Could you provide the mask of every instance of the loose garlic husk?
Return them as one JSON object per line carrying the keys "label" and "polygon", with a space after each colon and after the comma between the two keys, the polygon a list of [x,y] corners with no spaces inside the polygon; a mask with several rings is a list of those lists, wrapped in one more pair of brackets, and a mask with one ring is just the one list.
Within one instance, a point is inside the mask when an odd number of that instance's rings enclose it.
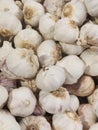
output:
{"label": "loose garlic husk", "polygon": [[85,48],[81,46],[74,44],[67,44],[63,42],[60,42],[60,43],[63,53],[70,55],[78,55],[82,53]]}
{"label": "loose garlic husk", "polygon": [[38,88],[46,91],[52,91],[57,89],[62,86],[65,81],[66,77],[66,76],[65,72],[63,68],[58,66],[51,66],[43,68],[38,72],[38,73],[36,77],[36,84]]}
{"label": "loose garlic husk", "polygon": [[17,17],[12,14],[8,12],[0,12],[0,35],[6,37],[7,36],[11,36],[16,35],[21,29],[22,31],[22,25],[20,21]]}
{"label": "loose garlic husk", "polygon": [[[39,22],[39,30],[42,35],[44,38],[45,39],[53,39],[54,37],[54,32],[55,24],[58,19],[57,16],[53,15],[49,13],[44,14],[40,19]],[[48,25],[48,26],[47,27],[47,25]]]}
{"label": "loose garlic husk", "polygon": [[58,44],[57,45],[55,41],[51,40],[46,40],[40,44],[37,50],[37,55],[39,59],[39,61],[42,67],[43,65],[43,67],[46,66],[52,65],[55,64],[59,59],[60,61],[61,55],[61,49],[59,45]]}
{"label": "loose garlic husk", "polygon": [[20,123],[21,129],[22,130],[45,130],[43,129],[47,130],[51,130],[51,126],[50,125],[46,119],[45,117],[41,116],[30,116],[23,118]]}
{"label": "loose garlic husk", "polygon": [[1,11],[5,12],[9,12],[13,14],[19,18],[21,21],[23,17],[22,10],[20,10],[20,9],[16,4],[14,0],[0,0],[0,12],[3,12]]}
{"label": "loose garlic husk", "polygon": [[54,35],[54,39],[58,41],[68,43],[66,44],[71,44],[75,43],[78,38],[79,34],[79,29],[77,25],[75,24],[77,23],[72,20],[68,18],[63,18],[59,20],[58,20],[56,24],[55,23]]}
{"label": "loose garlic husk", "polygon": [[69,2],[63,6],[62,15],[62,17],[66,17],[70,18],[77,23],[77,25],[81,26],[86,19],[87,13],[86,9],[82,1],[80,0],[71,0],[71,2]]}
{"label": "loose garlic husk", "polygon": [[35,30],[30,28],[25,28],[27,29],[24,29],[20,31],[19,32],[16,36],[15,35],[14,42],[16,44],[14,44],[16,48],[21,48],[32,49],[36,50],[38,46],[39,46],[42,41],[42,38],[40,34]]}
{"label": "loose garlic husk", "polygon": [[5,87],[0,85],[0,108],[4,108],[3,107],[7,101],[8,97],[8,92]]}
{"label": "loose garlic husk", "polygon": [[8,111],[4,110],[1,109],[0,112],[0,130],[21,130],[20,126],[16,120]]}
{"label": "loose garlic husk", "polygon": [[25,87],[22,86],[22,87],[15,89],[14,89],[9,93],[8,106],[9,109],[12,115],[22,117],[24,117],[32,114],[35,108],[36,104],[36,99],[33,93],[29,88]]}
{"label": "loose garlic husk", "polygon": [[24,17],[24,21],[25,19],[26,24],[29,24],[34,27],[35,25],[36,27],[39,23],[39,20],[41,16],[45,13],[44,7],[39,3],[31,0],[27,0],[24,4],[23,11]]}
{"label": "loose garlic husk", "polygon": [[70,102],[70,97],[69,92],[65,89],[67,88],[60,87],[60,88],[54,91],[49,92],[51,93],[45,91],[41,91],[39,94],[39,102],[42,108],[47,112],[52,114],[61,113],[65,111],[66,110],[68,110]]}
{"label": "loose garlic husk", "polygon": [[84,130],[82,129],[83,127],[78,115],[74,112],[64,112],[66,113],[61,113],[53,115],[52,121],[53,127],[55,130]]}
{"label": "loose garlic husk", "polygon": [[92,125],[89,129],[90,130],[98,130],[98,123],[96,123]]}
{"label": "loose garlic husk", "polygon": [[56,65],[61,67],[64,68],[67,74],[67,75],[66,79],[65,84],[72,84],[77,82],[79,78],[83,75],[85,68],[85,64],[84,63],[78,56],[74,55],[68,55],[70,56],[65,56],[64,58],[59,61],[58,61]]}
{"label": "loose garlic husk", "polygon": [[82,97],[88,96],[88,95],[92,94],[95,88],[95,84],[93,79],[92,78],[92,77],[84,75],[78,80],[78,82],[77,83],[70,85],[65,85],[65,86],[69,92],[75,95]]}
{"label": "loose garlic husk", "polygon": [[13,49],[9,54],[6,59],[4,69],[2,66],[2,70],[4,74],[12,75],[12,78],[16,77],[16,79],[26,79],[33,78],[36,74],[38,70],[39,66],[39,63],[37,57],[33,52],[32,50],[17,48],[18,49]]}

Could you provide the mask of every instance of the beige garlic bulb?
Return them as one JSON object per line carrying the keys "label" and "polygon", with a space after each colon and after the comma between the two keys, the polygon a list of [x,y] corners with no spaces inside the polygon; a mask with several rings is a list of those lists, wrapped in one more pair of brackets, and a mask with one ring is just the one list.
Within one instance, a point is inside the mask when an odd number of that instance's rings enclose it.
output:
{"label": "beige garlic bulb", "polygon": [[69,92],[75,95],[82,97],[88,96],[93,93],[93,92],[95,88],[95,84],[93,79],[92,78],[92,77],[84,75],[78,80],[78,82],[77,83],[70,85],[65,85],[65,86]]}
{"label": "beige garlic bulb", "polygon": [[13,116],[6,110],[2,110],[1,108],[0,113],[0,130],[21,130],[21,127],[20,126],[14,117],[15,116]]}
{"label": "beige garlic bulb", "polygon": [[25,87],[22,86],[22,87],[17,88],[12,90],[9,94],[8,105],[8,107],[12,115],[22,117],[24,117],[32,114],[35,108],[36,104],[36,99],[33,93],[29,88]]}
{"label": "beige garlic bulb", "polygon": [[98,130],[98,123],[96,123],[92,125],[89,129],[90,130]]}
{"label": "beige garlic bulb", "polygon": [[66,77],[66,75],[64,69],[61,67],[57,66],[53,65],[55,66],[51,66],[43,68],[39,71],[36,77],[36,84],[39,89],[47,91],[52,91],[57,89],[62,86],[65,81]]}
{"label": "beige garlic bulb", "polygon": [[70,112],[60,113],[53,115],[52,121],[53,127],[55,130],[83,130],[83,127],[78,115],[74,112],[72,112],[68,111]]}
{"label": "beige garlic bulb", "polygon": [[66,17],[70,18],[76,22],[77,24],[77,25],[81,26],[79,25],[82,25],[85,20],[86,20],[87,12],[83,2],[80,0],[71,0],[71,2],[66,3],[63,7],[62,13],[62,17]]}
{"label": "beige garlic bulb", "polygon": [[[40,19],[39,22],[39,30],[42,35],[43,35],[44,39],[53,39],[54,37],[54,32],[55,24],[58,19],[57,16],[53,15],[49,13],[44,14]],[[47,25],[48,25],[48,26],[47,27]]]}
{"label": "beige garlic bulb", "polygon": [[22,130],[45,130],[43,129],[47,130],[51,130],[51,126],[50,125],[46,119],[45,117],[41,116],[30,116],[23,118],[20,123],[21,129]]}
{"label": "beige garlic bulb", "polygon": [[61,49],[59,45],[58,44],[57,45],[55,41],[51,40],[46,40],[42,42],[39,46],[37,50],[37,55],[39,59],[39,61],[42,67],[43,66],[47,66],[55,64],[59,59],[60,61],[61,55]]}
{"label": "beige garlic bulb", "polygon": [[7,36],[11,36],[16,35],[21,29],[22,31],[22,25],[18,18],[14,15],[8,12],[0,12],[0,35],[6,37]]}
{"label": "beige garlic bulb", "polygon": [[69,93],[66,89],[66,88],[61,87],[58,89],[50,92],[44,91],[40,91],[39,96],[39,102],[42,108],[47,112],[52,114],[61,113],[65,111],[66,110],[68,110],[70,102],[70,97]]}
{"label": "beige garlic bulb", "polygon": [[24,4],[23,11],[24,17],[24,21],[25,19],[26,24],[29,24],[34,27],[35,25],[36,27],[39,23],[39,20],[41,16],[45,13],[44,7],[39,3],[31,0],[27,0]]}
{"label": "beige garlic bulb", "polygon": [[35,30],[31,28],[28,28],[24,29],[20,31],[19,32],[15,37],[14,39],[15,47],[17,48],[21,48],[32,49],[36,50],[38,46],[39,46],[42,41],[42,38],[40,34]]}
{"label": "beige garlic bulb", "polygon": [[78,56],[74,55],[68,55],[70,56],[65,56],[64,58],[59,61],[58,61],[56,65],[61,67],[64,68],[67,74],[67,75],[66,79],[65,84],[72,84],[77,82],[79,78],[83,75],[85,68],[85,64],[84,63]]}
{"label": "beige garlic bulb", "polygon": [[79,30],[77,25],[75,24],[77,23],[72,20],[68,18],[63,18],[59,20],[58,20],[56,24],[55,25],[54,35],[54,39],[57,41],[64,42],[68,44],[72,44],[75,43],[78,38],[79,34]]}
{"label": "beige garlic bulb", "polygon": [[93,102],[92,106],[93,110],[97,117],[98,119],[98,100],[94,102]]}

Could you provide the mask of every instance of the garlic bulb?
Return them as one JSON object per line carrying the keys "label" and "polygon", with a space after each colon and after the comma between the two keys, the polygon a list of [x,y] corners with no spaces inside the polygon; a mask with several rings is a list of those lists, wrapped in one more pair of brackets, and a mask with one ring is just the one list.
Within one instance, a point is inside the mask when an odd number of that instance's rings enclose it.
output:
{"label": "garlic bulb", "polygon": [[53,115],[53,119],[52,117],[53,123],[53,128],[56,130],[84,130],[81,128],[83,128],[82,124],[78,116],[75,112],[64,112],[66,113],[61,113]]}
{"label": "garlic bulb", "polygon": [[5,104],[8,98],[8,93],[5,87],[4,87],[0,85],[0,108],[2,108]]}
{"label": "garlic bulb", "polygon": [[[44,0],[33,0],[31,1],[41,2]],[[24,3],[29,0],[22,0],[22,3]]]}
{"label": "garlic bulb", "polygon": [[45,91],[41,91],[39,94],[39,102],[43,109],[47,112],[52,114],[61,113],[65,111],[66,110],[68,110],[70,101],[70,97],[68,92],[65,88],[61,87],[60,88],[54,91],[49,92],[51,93]]}
{"label": "garlic bulb", "polygon": [[67,74],[67,75],[66,79],[65,84],[72,84],[77,82],[79,78],[83,75],[85,67],[85,64],[84,63],[78,56],[74,55],[68,55],[70,56],[65,56],[64,58],[59,61],[58,61],[56,65],[61,67],[64,68]]}
{"label": "garlic bulb", "polygon": [[0,130],[21,130],[20,126],[13,116],[8,112],[9,111],[3,110],[1,108],[0,113]]}
{"label": "garlic bulb", "polygon": [[67,44],[71,44],[75,43],[78,38],[79,32],[78,26],[75,24],[77,23],[72,20],[68,18],[63,18],[59,20],[58,20],[56,24],[55,23],[54,37],[55,40],[67,43]]}
{"label": "garlic bulb", "polygon": [[30,116],[23,118],[20,123],[21,129],[22,130],[45,130],[43,129],[47,130],[51,130],[51,127],[47,120],[46,121],[45,117],[41,116]]}
{"label": "garlic bulb", "polygon": [[45,13],[44,7],[39,3],[31,0],[27,0],[24,4],[23,10],[24,18],[24,19],[26,23],[31,25],[32,26],[37,26],[39,24],[39,20],[41,16]]}
{"label": "garlic bulb", "polygon": [[74,44],[67,44],[63,42],[60,42],[60,43],[63,53],[70,55],[70,54],[73,55],[78,55],[82,53],[85,48],[81,46]]}
{"label": "garlic bulb", "polygon": [[21,88],[14,89],[9,93],[8,106],[9,109],[12,115],[13,114],[15,116],[17,116],[24,117],[32,114],[35,108],[36,104],[36,99],[34,95],[30,89],[26,87],[19,87]]}
{"label": "garlic bulb", "polygon": [[[57,16],[53,15],[49,13],[44,14],[40,19],[39,22],[39,30],[42,35],[43,35],[44,39],[53,39],[54,35],[54,30],[55,24],[58,19]],[[47,27],[47,25],[48,25],[48,26]]]}
{"label": "garlic bulb", "polygon": [[92,77],[84,75],[78,80],[78,82],[77,83],[70,85],[65,85],[65,86],[69,92],[75,95],[82,97],[88,96],[88,95],[92,94],[95,88],[95,84],[93,79],[92,78]]}
{"label": "garlic bulb", "polygon": [[89,130],[98,130],[98,123],[96,123],[92,125]]}
{"label": "garlic bulb", "polygon": [[31,49],[29,48],[36,50],[38,46],[39,46],[42,41],[42,38],[40,34],[35,30],[30,28],[25,28],[27,29],[24,29],[20,31],[19,32],[15,37],[14,39],[15,47],[18,48],[22,48]]}
{"label": "garlic bulb", "polygon": [[98,117],[98,101],[94,101],[96,102],[93,102],[92,106],[93,110],[97,117]]}
{"label": "garlic bulb", "polygon": [[80,0],[71,0],[71,2],[66,3],[63,7],[62,13],[62,17],[66,17],[70,18],[78,24],[76,25],[80,25],[79,26],[83,24],[83,23],[86,19],[87,13],[86,9],[82,1]]}
{"label": "garlic bulb", "polygon": [[22,29],[22,25],[18,18],[12,14],[8,12],[0,12],[0,35],[6,37],[7,36],[11,36],[15,35]]}
{"label": "garlic bulb", "polygon": [[40,70],[37,75],[36,80],[36,84],[38,88],[46,91],[52,91],[57,89],[62,86],[65,81],[66,77],[66,75],[64,69],[58,66],[48,66],[50,67],[46,67]]}
{"label": "garlic bulb", "polygon": [[5,64],[6,68],[3,69],[2,67],[3,74],[4,73],[11,73],[13,78],[15,75],[18,79],[22,79],[27,78],[25,79],[32,78],[36,75],[36,74],[39,67],[39,63],[36,54],[35,56],[32,50],[31,50],[16,48],[18,49],[13,49],[9,54],[6,59]]}
{"label": "garlic bulb", "polygon": [[37,50],[37,55],[39,59],[39,61],[42,67],[43,66],[47,66],[55,64],[61,57],[61,49],[59,45],[54,42],[56,41],[50,40],[45,40],[45,41],[41,43]]}

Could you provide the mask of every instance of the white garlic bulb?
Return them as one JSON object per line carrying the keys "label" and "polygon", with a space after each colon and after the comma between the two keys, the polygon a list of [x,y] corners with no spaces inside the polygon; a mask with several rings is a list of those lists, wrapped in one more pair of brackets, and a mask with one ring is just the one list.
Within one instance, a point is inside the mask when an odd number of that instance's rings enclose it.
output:
{"label": "white garlic bulb", "polygon": [[5,104],[8,98],[8,92],[5,87],[4,87],[0,85],[0,108],[2,108]]}
{"label": "white garlic bulb", "polygon": [[[41,2],[44,0],[33,0],[31,1]],[[22,3],[24,3],[29,0],[22,0]]]}
{"label": "white garlic bulb", "polygon": [[22,130],[28,130],[26,129],[31,130],[45,130],[43,129],[47,130],[51,130],[51,126],[50,125],[46,119],[45,117],[41,116],[29,116],[24,118],[23,118],[20,123],[21,129]]}
{"label": "white garlic bulb", "polygon": [[86,19],[87,13],[86,9],[82,1],[80,0],[71,0],[71,2],[66,3],[63,7],[62,13],[62,17],[66,17],[70,18],[76,22],[79,26],[83,24],[83,23]]}
{"label": "white garlic bulb", "polygon": [[65,56],[64,58],[59,61],[58,61],[56,65],[61,67],[64,68],[67,74],[67,75],[66,79],[65,84],[72,84],[77,82],[79,78],[83,75],[85,68],[85,64],[84,63],[78,56],[74,55],[68,55],[70,56]]}
{"label": "white garlic bulb", "polygon": [[73,55],[78,55],[82,53],[85,48],[81,46],[74,44],[67,44],[63,42],[60,42],[60,43],[63,53],[70,55],[70,54]]}
{"label": "white garlic bulb", "polygon": [[40,64],[43,66],[47,66],[55,64],[61,57],[61,50],[60,46],[59,46],[54,42],[56,41],[50,40],[46,40],[40,44],[37,50],[37,55],[39,59]]}
{"label": "white garlic bulb", "polygon": [[98,123],[96,123],[92,125],[89,129],[90,130],[98,130]]}
{"label": "white garlic bulb", "polygon": [[24,19],[26,23],[31,25],[32,26],[37,26],[39,24],[39,20],[41,16],[45,13],[44,7],[39,3],[31,0],[27,0],[24,4],[23,10],[24,18]]}
{"label": "white garlic bulb", "polygon": [[25,87],[22,86],[22,87],[17,88],[12,90],[9,94],[8,105],[8,107],[12,115],[22,117],[24,117],[32,114],[35,108],[36,104],[36,99],[33,93],[29,88]]}
{"label": "white garlic bulb", "polygon": [[[58,18],[56,18],[58,17],[49,13],[47,13],[45,14],[40,18],[39,23],[39,30],[42,35],[43,35],[44,39],[53,39],[54,35],[54,32],[55,24]],[[47,25],[48,25],[48,26],[47,27]]]}
{"label": "white garlic bulb", "polygon": [[16,35],[21,29],[22,31],[22,25],[18,18],[12,14],[8,12],[0,12],[0,35],[5,37],[6,36],[11,36]]}
{"label": "white garlic bulb", "polygon": [[69,92],[65,89],[67,88],[60,87],[60,88],[54,91],[50,92],[50,93],[45,91],[41,91],[39,94],[39,102],[42,108],[47,112],[52,114],[61,113],[65,111],[66,110],[68,110],[70,102],[70,97]]}
{"label": "white garlic bulb", "polygon": [[1,109],[0,112],[0,130],[21,130],[20,126],[14,117],[14,116],[11,115],[8,111],[4,110]]}
{"label": "white garlic bulb", "polygon": [[63,68],[58,66],[51,66],[43,68],[38,72],[36,79],[36,84],[38,88],[46,91],[52,91],[57,89],[62,86],[65,81],[66,77],[66,76],[65,72]]}
{"label": "white garlic bulb", "polygon": [[55,40],[67,43],[67,44],[71,44],[75,43],[78,38],[79,33],[79,29],[77,25],[75,24],[77,23],[72,20],[68,18],[63,18],[59,20],[58,20],[56,24],[55,23],[54,37]]}
{"label": "white garlic bulb", "polygon": [[53,115],[52,121],[53,127],[55,130],[83,130],[83,127],[78,115],[74,112],[67,112],[63,113],[60,113]]}
{"label": "white garlic bulb", "polygon": [[24,48],[31,49],[29,48],[36,50],[38,46],[39,46],[42,41],[42,38],[40,34],[35,30],[30,28],[25,28],[27,29],[24,29],[20,31],[19,32],[15,37],[14,39],[15,47],[18,48]]}

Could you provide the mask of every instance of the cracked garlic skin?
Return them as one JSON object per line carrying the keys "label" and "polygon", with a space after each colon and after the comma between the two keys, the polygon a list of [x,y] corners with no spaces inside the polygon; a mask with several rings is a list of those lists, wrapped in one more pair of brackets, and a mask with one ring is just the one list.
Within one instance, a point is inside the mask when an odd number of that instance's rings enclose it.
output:
{"label": "cracked garlic skin", "polygon": [[20,123],[21,129],[22,130],[45,130],[43,129],[48,130],[52,130],[50,124],[48,122],[45,117],[41,116],[29,116],[24,118],[23,118]]}
{"label": "cracked garlic skin", "polygon": [[90,130],[98,130],[98,123],[96,123],[92,125],[89,129]]}
{"label": "cracked garlic skin", "polygon": [[24,29],[18,32],[19,33],[15,36],[14,40],[14,44],[16,48],[21,48],[32,49],[36,51],[37,47],[39,46],[42,41],[42,38],[40,34],[35,30],[31,28],[28,28]]}
{"label": "cracked garlic skin", "polygon": [[33,93],[29,88],[25,87],[22,86],[22,87],[15,89],[14,89],[9,93],[8,106],[9,109],[12,115],[21,117],[25,117],[31,115],[33,112],[35,108],[36,104],[36,99]]}
{"label": "cracked garlic skin", "polygon": [[66,77],[66,75],[64,69],[58,66],[54,66],[56,65],[52,66],[51,66],[43,68],[39,71],[36,77],[36,84],[39,89],[46,91],[52,91],[57,89],[61,87],[65,81]]}
{"label": "cracked garlic skin", "polygon": [[65,88],[61,87],[60,88],[54,91],[49,92],[43,91],[42,90],[39,94],[39,102],[43,109],[47,111],[46,112],[53,114],[65,112],[63,111],[68,110],[70,101],[70,97],[69,93]]}
{"label": "cracked garlic skin", "polygon": [[[8,92],[5,87],[0,85],[0,108],[4,108],[3,107],[7,101],[8,97]],[[0,84],[1,84],[1,83],[0,82]]]}
{"label": "cracked garlic skin", "polygon": [[22,25],[19,19],[14,15],[8,12],[0,12],[0,35],[4,37],[9,36],[13,36],[17,34],[21,29],[22,31]]}
{"label": "cracked garlic skin", "polygon": [[75,43],[78,38],[79,34],[79,29],[77,25],[76,26],[76,22],[68,18],[63,18],[59,20],[58,20],[56,24],[55,23],[54,35],[54,39],[57,41],[64,42],[68,44],[72,44]]}
{"label": "cracked garlic skin", "polygon": [[83,130],[83,126],[81,120],[80,122],[79,116],[74,112],[72,112],[68,111],[70,112],[61,113],[53,115],[52,122],[52,123],[54,130]]}
{"label": "cracked garlic skin", "polygon": [[31,0],[27,0],[24,4],[23,11],[25,23],[31,25],[33,27],[38,26],[40,17],[45,13],[44,7],[39,3]]}
{"label": "cracked garlic skin", "polygon": [[42,67],[53,65],[61,58],[61,49],[59,45],[57,45],[55,41],[51,40],[46,40],[40,44],[37,50],[37,55],[39,59],[39,61]]}

